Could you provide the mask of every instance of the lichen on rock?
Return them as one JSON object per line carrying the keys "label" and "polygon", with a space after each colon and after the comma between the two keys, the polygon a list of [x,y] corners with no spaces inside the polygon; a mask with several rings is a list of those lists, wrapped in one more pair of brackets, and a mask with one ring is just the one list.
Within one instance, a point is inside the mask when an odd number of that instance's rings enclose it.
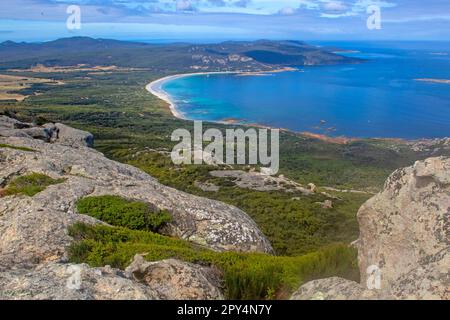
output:
{"label": "lichen on rock", "polygon": [[215,269],[184,262],[174,259],[170,259],[154,262],[147,262],[142,255],[136,255],[133,261],[125,271],[128,276],[152,288],[157,292],[159,296],[166,300],[223,300],[224,298],[220,290],[220,273]]}

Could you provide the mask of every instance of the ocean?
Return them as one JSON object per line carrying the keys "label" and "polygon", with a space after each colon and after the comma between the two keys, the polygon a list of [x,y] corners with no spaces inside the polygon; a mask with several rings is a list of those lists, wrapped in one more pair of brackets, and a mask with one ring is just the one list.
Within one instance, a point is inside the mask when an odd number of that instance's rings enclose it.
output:
{"label": "ocean", "polygon": [[450,80],[450,43],[426,42],[322,42],[315,45],[338,47],[348,51],[344,54],[367,59],[367,62],[359,64],[324,66],[299,66],[299,71],[278,73],[261,76],[242,76],[227,74],[198,75],[174,79],[166,82],[161,87],[171,98],[178,112],[188,119],[210,121],[236,121],[241,123],[266,125],[301,132],[305,131],[332,136],[339,136],[369,138],[375,137],[404,138],[408,139],[450,137],[450,83],[420,81],[416,79],[431,79]]}

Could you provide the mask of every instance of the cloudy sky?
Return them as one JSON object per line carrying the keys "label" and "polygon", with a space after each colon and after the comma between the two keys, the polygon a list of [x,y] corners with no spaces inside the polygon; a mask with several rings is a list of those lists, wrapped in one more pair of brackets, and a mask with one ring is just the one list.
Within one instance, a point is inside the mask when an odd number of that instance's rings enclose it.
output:
{"label": "cloudy sky", "polygon": [[[441,40],[450,41],[450,0],[129,0],[0,0],[0,41],[8,40],[21,41],[42,41],[71,36],[83,36],[150,41],[168,40],[187,41],[212,41],[230,39],[255,39],[259,38],[317,40]],[[66,9],[71,5],[78,5],[81,10],[81,29],[70,30],[65,26],[69,15]],[[375,4],[381,11],[381,29],[370,30],[367,26],[367,21],[371,13],[367,9]]]}

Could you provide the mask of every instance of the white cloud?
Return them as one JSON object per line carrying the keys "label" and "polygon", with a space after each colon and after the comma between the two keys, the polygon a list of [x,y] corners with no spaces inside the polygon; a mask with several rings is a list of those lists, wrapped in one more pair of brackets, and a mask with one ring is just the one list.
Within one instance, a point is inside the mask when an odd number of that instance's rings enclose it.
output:
{"label": "white cloud", "polygon": [[381,8],[390,8],[398,6],[397,5],[397,4],[392,2],[379,0],[357,0],[353,6],[351,11],[360,12],[365,12],[369,6],[375,5],[380,7]]}
{"label": "white cloud", "polygon": [[285,7],[281,9],[280,9],[278,13],[282,15],[292,15],[296,13],[296,10],[291,7]]}
{"label": "white cloud", "polygon": [[312,10],[319,9],[320,5],[316,2],[318,1],[310,0],[300,0],[299,3],[299,8],[305,8],[309,10]]}
{"label": "white cloud", "polygon": [[423,16],[414,16],[399,18],[388,19],[384,18],[383,22],[388,23],[406,23],[410,22],[431,21],[440,21],[438,20],[445,21],[450,21],[450,15],[425,15]]}
{"label": "white cloud", "polygon": [[356,16],[361,14],[365,14],[368,7],[373,5],[377,5],[381,8],[390,8],[395,7],[398,5],[392,2],[380,0],[357,0],[349,7],[344,4],[340,1],[334,0],[318,0],[324,3],[323,7],[325,10],[325,12],[321,12],[320,17],[325,18],[336,18],[349,17]]}
{"label": "white cloud", "polygon": [[179,11],[193,11],[194,9],[191,2],[188,0],[177,0],[176,5],[176,10]]}
{"label": "white cloud", "polygon": [[336,11],[338,12],[343,11],[348,9],[348,8],[345,4],[340,1],[332,1],[325,3],[323,6],[324,9],[328,11]]}

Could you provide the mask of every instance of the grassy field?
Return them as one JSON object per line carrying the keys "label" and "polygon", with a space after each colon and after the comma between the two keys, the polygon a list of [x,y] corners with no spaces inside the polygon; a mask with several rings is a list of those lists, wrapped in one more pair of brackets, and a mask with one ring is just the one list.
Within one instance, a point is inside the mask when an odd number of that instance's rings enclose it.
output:
{"label": "grassy field", "polygon": [[62,83],[48,79],[30,77],[26,77],[9,75],[0,75],[0,100],[22,101],[29,96],[30,91],[26,90],[32,87],[56,85],[61,85]]}

